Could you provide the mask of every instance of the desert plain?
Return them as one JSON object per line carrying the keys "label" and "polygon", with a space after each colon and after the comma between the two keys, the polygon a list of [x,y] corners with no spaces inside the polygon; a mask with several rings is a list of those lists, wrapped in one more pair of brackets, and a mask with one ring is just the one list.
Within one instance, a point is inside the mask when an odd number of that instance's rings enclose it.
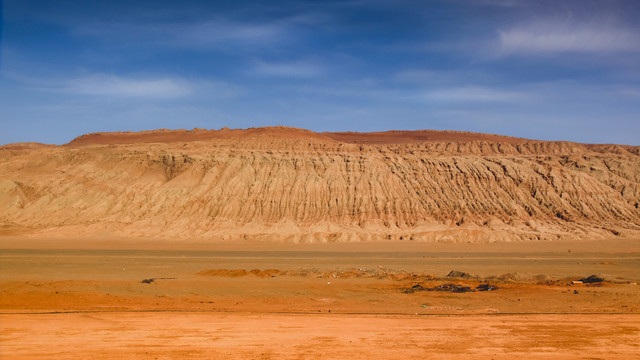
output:
{"label": "desert plain", "polygon": [[363,134],[347,133],[320,134],[286,127],[265,129],[89,134],[62,146],[11,144],[0,147],[0,249],[0,358],[5,359],[170,359],[174,358],[309,359],[504,359],[522,356],[534,359],[640,359],[640,164],[638,147],[547,142],[470,133],[424,132]]}

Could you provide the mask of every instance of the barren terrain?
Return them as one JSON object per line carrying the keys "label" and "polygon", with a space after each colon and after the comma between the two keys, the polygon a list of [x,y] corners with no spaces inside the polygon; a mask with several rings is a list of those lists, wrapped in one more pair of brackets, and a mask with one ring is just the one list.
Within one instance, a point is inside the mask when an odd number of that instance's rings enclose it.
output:
{"label": "barren terrain", "polygon": [[160,130],[137,132],[87,134],[63,146],[28,143],[0,145],[0,359],[174,359],[178,358],[245,359],[499,359],[634,359],[640,355],[640,147],[549,142],[475,133],[427,131],[368,133],[315,133],[305,130],[278,127],[241,130]]}
{"label": "barren terrain", "polygon": [[[280,245],[268,252],[263,249],[223,250],[70,250],[4,249],[0,258],[0,318],[2,359],[77,358],[194,358],[295,359],[319,358],[358,359],[485,358],[504,359],[522,354],[535,359],[628,359],[638,355],[640,339],[640,249],[636,241],[615,242],[612,250],[600,250],[602,242],[543,242],[534,252],[528,243],[445,245],[394,243],[383,245],[374,243],[367,252],[361,246]],[[572,283],[596,273],[603,280],[595,283]],[[453,269],[467,274],[450,274]]]}
{"label": "barren terrain", "polygon": [[640,236],[640,156],[638,147],[538,141],[477,133],[427,131],[372,133],[315,133],[306,130],[278,127],[241,130],[161,130],[133,133],[101,133],[84,135],[65,145],[11,144],[0,147],[0,232],[6,236],[92,239],[117,236],[124,238],[203,242],[256,241],[299,243],[396,240],[430,242],[478,242],[630,237]]}

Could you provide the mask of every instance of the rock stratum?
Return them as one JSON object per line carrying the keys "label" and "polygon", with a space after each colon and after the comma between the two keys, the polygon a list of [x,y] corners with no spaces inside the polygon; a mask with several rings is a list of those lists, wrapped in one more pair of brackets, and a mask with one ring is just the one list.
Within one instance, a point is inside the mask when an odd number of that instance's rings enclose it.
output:
{"label": "rock stratum", "polygon": [[640,147],[532,140],[494,135],[448,131],[394,131],[374,133],[317,133],[296,128],[274,127],[239,130],[167,130],[86,134],[62,146],[23,143],[0,146],[0,235],[13,236],[84,238],[110,236],[130,238],[221,241],[248,240],[303,243],[320,242],[397,240],[435,242],[480,242],[585,238],[640,237]]}

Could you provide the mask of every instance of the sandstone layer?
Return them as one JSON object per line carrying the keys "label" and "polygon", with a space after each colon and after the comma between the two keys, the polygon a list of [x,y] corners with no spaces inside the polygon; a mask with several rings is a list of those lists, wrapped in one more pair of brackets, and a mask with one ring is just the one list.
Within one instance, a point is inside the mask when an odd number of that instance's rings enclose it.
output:
{"label": "sandstone layer", "polygon": [[108,236],[160,239],[221,241],[244,240],[291,242],[320,242],[393,240],[443,242],[481,242],[575,238],[640,237],[640,147],[540,141],[475,133],[444,131],[394,131],[378,133],[317,133],[300,129],[277,127],[240,130],[159,130],[140,132],[86,134],[61,147],[33,143],[0,145],[0,235],[81,238]]}

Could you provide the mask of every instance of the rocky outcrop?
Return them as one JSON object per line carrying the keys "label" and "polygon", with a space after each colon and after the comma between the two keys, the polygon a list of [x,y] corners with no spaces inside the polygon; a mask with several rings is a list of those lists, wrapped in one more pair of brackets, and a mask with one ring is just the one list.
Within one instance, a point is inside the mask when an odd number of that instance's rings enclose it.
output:
{"label": "rocky outcrop", "polygon": [[572,238],[601,238],[640,235],[640,159],[638,147],[537,141],[476,133],[427,131],[375,133],[316,133],[306,130],[277,127],[241,130],[160,130],[136,133],[105,133],[84,135],[63,146],[21,146],[0,147],[0,224],[3,230],[38,236],[90,237],[102,235],[153,238],[229,240],[248,239],[289,242],[328,242],[332,241],[393,240],[441,242],[480,242]]}

